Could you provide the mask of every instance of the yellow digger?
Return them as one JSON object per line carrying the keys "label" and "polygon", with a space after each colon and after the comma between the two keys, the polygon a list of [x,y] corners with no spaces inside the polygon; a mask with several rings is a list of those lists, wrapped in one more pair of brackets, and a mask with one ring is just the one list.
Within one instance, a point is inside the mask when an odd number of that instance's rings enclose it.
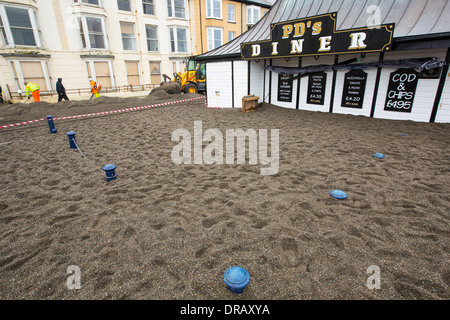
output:
{"label": "yellow digger", "polygon": [[187,62],[187,71],[183,74],[180,72],[172,74],[174,75],[173,81],[179,82],[181,87],[182,92],[187,93],[196,93],[200,92],[204,93],[206,90],[206,67],[204,62],[196,62],[193,58],[189,58]]}

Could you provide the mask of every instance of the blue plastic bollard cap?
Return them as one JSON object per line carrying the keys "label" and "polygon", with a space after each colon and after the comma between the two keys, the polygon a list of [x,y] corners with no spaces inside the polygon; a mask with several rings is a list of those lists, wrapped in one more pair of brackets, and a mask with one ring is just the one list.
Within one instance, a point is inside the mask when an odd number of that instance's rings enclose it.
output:
{"label": "blue plastic bollard cap", "polygon": [[347,198],[347,194],[344,192],[340,190],[332,190],[329,194],[335,198],[340,199],[345,199]]}
{"label": "blue plastic bollard cap", "polygon": [[223,276],[224,281],[230,291],[237,294],[241,294],[248,285],[250,280],[250,276],[247,270],[241,267],[237,266],[233,266],[226,270]]}
{"label": "blue plastic bollard cap", "polygon": [[54,117],[51,115],[46,116],[47,119],[52,119]]}
{"label": "blue plastic bollard cap", "polygon": [[65,135],[72,136],[76,134],[76,132],[72,131],[69,132]]}
{"label": "blue plastic bollard cap", "polygon": [[105,171],[111,171],[116,169],[116,165],[112,164],[109,164],[105,165],[102,169]]}
{"label": "blue plastic bollard cap", "polygon": [[383,159],[387,157],[381,153],[376,153],[372,155],[374,157],[379,159]]}

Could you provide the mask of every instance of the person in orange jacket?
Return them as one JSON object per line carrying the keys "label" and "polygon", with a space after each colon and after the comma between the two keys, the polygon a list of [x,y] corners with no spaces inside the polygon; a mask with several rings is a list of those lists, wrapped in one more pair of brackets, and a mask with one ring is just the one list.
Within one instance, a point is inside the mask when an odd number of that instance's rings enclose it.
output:
{"label": "person in orange jacket", "polygon": [[91,90],[92,94],[90,99],[92,99],[92,97],[98,98],[100,96],[99,93],[101,89],[101,85],[96,86],[98,85],[96,83],[92,78],[90,79],[89,79],[91,87]]}
{"label": "person in orange jacket", "polygon": [[26,90],[26,95],[29,100],[30,98],[30,93],[31,93],[35,102],[39,102],[40,100],[39,86],[37,84],[33,83],[24,82],[24,83]]}

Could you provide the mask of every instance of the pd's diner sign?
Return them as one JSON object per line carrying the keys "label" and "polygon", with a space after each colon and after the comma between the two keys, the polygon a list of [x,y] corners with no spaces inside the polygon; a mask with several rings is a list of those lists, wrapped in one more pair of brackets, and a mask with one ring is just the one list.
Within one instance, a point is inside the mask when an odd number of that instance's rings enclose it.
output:
{"label": "pd's diner sign", "polygon": [[242,59],[280,58],[298,56],[312,56],[332,54],[390,51],[394,30],[394,24],[388,24],[377,26],[351,29],[336,31],[336,22],[337,12],[312,17],[271,24],[271,39],[261,41],[241,43],[241,55]]}

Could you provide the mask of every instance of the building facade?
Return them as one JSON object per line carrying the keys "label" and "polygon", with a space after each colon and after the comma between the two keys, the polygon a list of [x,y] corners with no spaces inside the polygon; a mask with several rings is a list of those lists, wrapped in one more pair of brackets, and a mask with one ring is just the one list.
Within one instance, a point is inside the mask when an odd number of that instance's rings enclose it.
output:
{"label": "building facade", "polygon": [[[447,19],[450,15],[450,1],[420,1],[381,0],[376,2],[351,0],[339,1],[278,0],[267,14],[252,28],[239,38],[221,47],[198,56],[197,60],[206,62],[207,100],[209,107],[242,108],[242,96],[249,95],[259,96],[260,101],[286,108],[397,120],[408,120],[424,122],[450,122],[450,26]],[[388,41],[384,44],[381,40],[386,34]]]}
{"label": "building facade", "polygon": [[152,84],[159,85],[162,80],[162,74],[172,75],[172,73],[184,70],[183,60],[191,54],[189,34],[189,19],[188,0],[19,0],[15,1],[0,1],[0,84],[6,99],[16,96],[18,90],[24,90],[23,81],[38,83],[44,95],[51,91],[55,92],[55,84],[58,78],[62,78],[66,89],[78,89],[89,88],[88,78],[92,77],[105,88],[114,88],[131,85],[135,86]]}
{"label": "building facade", "polygon": [[192,50],[195,55],[201,54],[214,49],[236,38],[253,26],[265,15],[272,6],[269,1],[261,0],[250,1],[240,0],[189,0],[189,9],[191,13],[191,19],[190,23]]}

